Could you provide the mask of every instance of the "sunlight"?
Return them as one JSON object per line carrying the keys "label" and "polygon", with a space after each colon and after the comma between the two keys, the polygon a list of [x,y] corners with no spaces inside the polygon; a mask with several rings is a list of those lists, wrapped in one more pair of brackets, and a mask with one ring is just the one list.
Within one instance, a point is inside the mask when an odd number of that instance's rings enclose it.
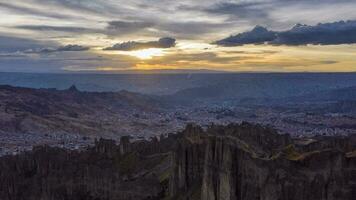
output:
{"label": "sunlight", "polygon": [[139,50],[130,52],[129,52],[126,54],[133,56],[134,56],[140,59],[150,59],[156,56],[162,56],[163,54],[163,53],[162,49],[152,48],[148,49]]}
{"label": "sunlight", "polygon": [[94,48],[92,49],[101,54],[110,55],[125,55],[130,56],[143,60],[151,59],[155,57],[158,57],[163,56],[167,54],[167,52],[162,49],[158,48],[151,48],[139,50],[131,51],[101,51],[101,48]]}

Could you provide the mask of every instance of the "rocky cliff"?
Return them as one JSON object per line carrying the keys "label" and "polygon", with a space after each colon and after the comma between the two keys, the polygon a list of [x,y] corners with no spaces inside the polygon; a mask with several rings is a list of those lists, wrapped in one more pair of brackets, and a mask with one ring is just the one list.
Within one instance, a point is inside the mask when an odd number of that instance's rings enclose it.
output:
{"label": "rocky cliff", "polygon": [[356,195],[356,136],[342,137],[322,137],[293,139],[288,135],[280,135],[275,130],[258,125],[243,123],[224,126],[212,125],[205,130],[198,126],[188,125],[184,131],[167,137],[153,138],[149,141],[130,141],[130,137],[122,137],[119,146],[110,140],[100,140],[93,146],[84,151],[73,151],[45,146],[35,148],[33,151],[14,156],[0,157],[0,200],[9,200],[129,200],[161,199],[170,200],[276,200],[353,200]]}
{"label": "rocky cliff", "polygon": [[[171,197],[179,199],[224,200],[350,200],[356,196],[356,157],[355,150],[356,145],[354,138],[313,138],[295,140],[286,135],[279,135],[270,129],[245,123],[240,125],[218,126],[212,126],[206,132],[191,128],[190,132],[196,135],[201,135],[201,139],[193,139],[187,134],[186,139],[181,141],[175,155],[175,162],[171,185]],[[197,159],[193,158],[196,154],[203,155]],[[192,176],[193,169],[199,172]]]}
{"label": "rocky cliff", "polygon": [[158,146],[155,142],[142,141],[132,143],[124,139],[120,145],[116,145],[114,141],[102,139],[96,143],[94,147],[89,148],[85,151],[80,152],[45,146],[40,147],[36,147],[33,151],[14,156],[7,156],[0,158],[0,199],[5,200],[111,200],[118,199],[123,200],[152,199],[158,199],[164,196],[166,185],[159,178],[169,169],[170,163],[170,156],[169,149],[163,149],[169,144],[169,139],[162,140]]}

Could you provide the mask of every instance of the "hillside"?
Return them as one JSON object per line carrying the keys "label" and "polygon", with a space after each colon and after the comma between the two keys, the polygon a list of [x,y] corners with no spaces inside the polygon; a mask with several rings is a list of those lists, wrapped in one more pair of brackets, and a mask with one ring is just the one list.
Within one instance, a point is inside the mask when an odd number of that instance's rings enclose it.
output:
{"label": "hillside", "polygon": [[154,112],[160,105],[157,101],[147,96],[125,91],[115,92],[80,92],[74,85],[67,90],[45,89],[35,89],[5,86],[0,86],[0,120],[0,132],[9,133],[35,133],[37,132],[49,134],[59,132],[84,134],[88,135],[100,132],[105,133],[113,133],[117,132],[116,126],[120,125],[115,122],[127,113],[134,112],[137,110]]}

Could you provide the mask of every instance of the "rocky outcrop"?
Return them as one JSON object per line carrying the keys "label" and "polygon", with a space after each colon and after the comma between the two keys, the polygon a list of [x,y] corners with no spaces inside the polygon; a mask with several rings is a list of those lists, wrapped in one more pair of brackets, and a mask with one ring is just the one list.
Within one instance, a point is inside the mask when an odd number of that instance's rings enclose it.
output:
{"label": "rocky outcrop", "polygon": [[[212,126],[206,131],[200,131],[201,140],[193,140],[187,139],[180,141],[180,147],[175,154],[174,172],[171,193],[173,198],[184,199],[223,200],[350,200],[356,196],[356,157],[354,152],[356,145],[350,138],[314,138],[312,142],[307,142],[303,144],[299,141],[297,146],[296,142],[287,135],[278,135],[271,129],[245,123],[240,125],[218,126]],[[203,159],[192,161],[192,156],[198,154],[204,154]],[[191,176],[191,171],[186,169],[199,169],[198,176]],[[192,131],[195,135],[199,135],[196,129]],[[191,185],[193,181],[202,185]],[[200,144],[199,151],[195,146]]]}
{"label": "rocky outcrop", "polygon": [[159,199],[164,195],[165,187],[161,181],[159,176],[167,171],[170,161],[169,152],[154,152],[143,155],[140,151],[148,152],[143,148],[150,150],[155,149],[149,145],[158,145],[151,142],[146,141],[146,146],[138,151],[135,149],[136,143],[131,143],[132,147],[128,152],[122,153],[120,150],[120,145],[116,145],[114,141],[102,139],[96,142],[95,146],[85,151],[80,152],[45,146],[41,147],[36,147],[33,151],[14,156],[7,156],[0,158],[0,199],[5,200],[110,200],[119,199],[125,200],[154,199]]}
{"label": "rocky outcrop", "polygon": [[182,135],[177,142],[175,149],[175,153],[173,154],[172,161],[173,171],[170,178],[170,196],[173,197],[178,196],[182,196],[183,193],[186,197],[190,196],[195,195],[200,192],[199,190],[203,174],[204,161],[206,141],[206,136],[201,128],[197,126],[190,124],[186,128],[181,134]]}
{"label": "rocky outcrop", "polygon": [[344,153],[336,150],[323,150],[316,152],[305,153],[294,159],[290,158],[288,160],[288,155],[278,155],[274,158],[266,159],[253,155],[240,146],[239,141],[226,138],[215,137],[217,138],[210,138],[207,146],[201,199],[206,200],[230,200],[234,199],[249,200],[255,199],[272,200],[278,199],[289,200],[324,200],[329,199],[350,200],[354,197],[356,190],[356,164],[355,159],[347,158]]}
{"label": "rocky outcrop", "polygon": [[72,151],[47,146],[37,147],[33,151],[14,156],[7,156],[0,158],[0,200],[9,200],[132,200],[162,199],[169,200],[306,200],[353,200],[356,195],[356,145],[354,136],[344,137],[322,137],[293,139],[287,135],[279,135],[275,130],[258,125],[243,123],[224,126],[212,125],[205,130],[198,126],[189,124],[184,131],[168,137],[153,138],[149,141],[130,141],[130,137],[122,137],[119,146],[112,140],[102,140],[96,141],[95,146],[89,148],[85,151]]}

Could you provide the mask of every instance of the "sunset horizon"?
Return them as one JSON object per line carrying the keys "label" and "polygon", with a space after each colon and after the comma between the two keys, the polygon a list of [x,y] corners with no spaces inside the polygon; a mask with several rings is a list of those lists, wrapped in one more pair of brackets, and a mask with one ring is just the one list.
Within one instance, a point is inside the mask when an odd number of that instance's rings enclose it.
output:
{"label": "sunset horizon", "polygon": [[[17,1],[8,2],[0,0],[0,43],[0,56],[1,71],[34,72],[68,72],[138,70],[165,70],[169,69],[192,70],[198,69],[239,72],[356,72],[356,36],[356,16],[352,10],[356,7],[356,3],[348,1],[290,1],[274,0],[260,1],[256,0],[246,1],[214,1],[208,2],[187,0],[176,2],[161,0],[155,3],[145,0],[136,0],[122,4],[118,1],[101,1],[32,0],[27,2]],[[168,9],[164,8],[165,3],[169,4]]]}

